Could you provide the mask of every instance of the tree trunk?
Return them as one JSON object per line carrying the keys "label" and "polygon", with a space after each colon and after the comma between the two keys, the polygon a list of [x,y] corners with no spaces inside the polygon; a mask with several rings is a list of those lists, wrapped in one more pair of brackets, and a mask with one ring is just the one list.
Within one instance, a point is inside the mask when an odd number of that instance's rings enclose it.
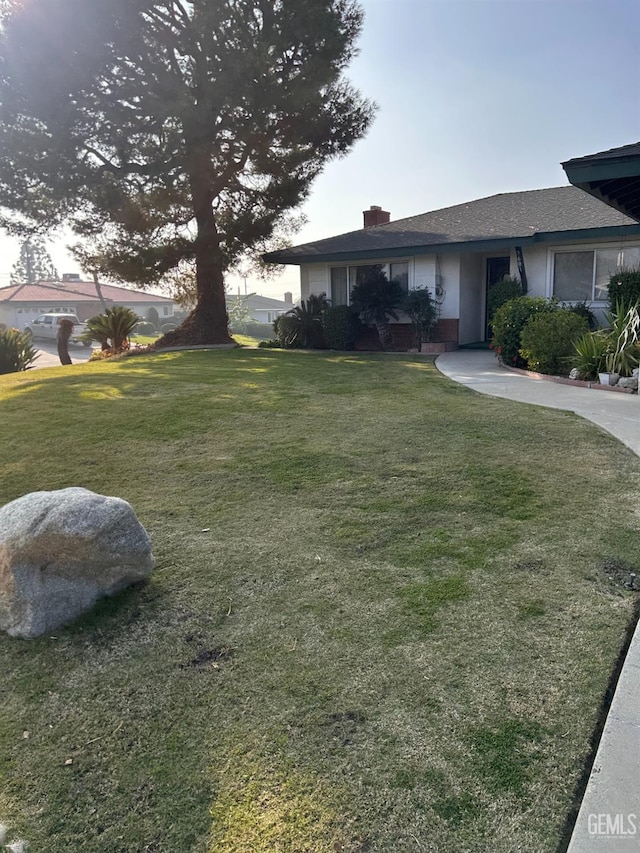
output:
{"label": "tree trunk", "polygon": [[165,334],[155,343],[156,348],[177,345],[233,345],[234,341],[229,335],[224,286],[224,266],[216,220],[212,205],[212,181],[210,161],[205,153],[196,151],[192,154],[190,181],[197,231],[195,243],[197,305],[180,327]]}
{"label": "tree trunk", "polygon": [[73,326],[69,323],[69,325],[63,321],[58,327],[57,338],[57,350],[61,365],[71,365],[72,361],[69,354],[68,345]]}
{"label": "tree trunk", "polygon": [[93,273],[93,279],[95,288],[100,302],[102,306],[103,312],[106,312],[107,307],[105,302],[99,281],[98,274],[95,270]]}
{"label": "tree trunk", "polygon": [[374,324],[376,328],[383,351],[388,351],[391,349],[392,341],[391,333],[387,324],[381,321],[376,321]]}

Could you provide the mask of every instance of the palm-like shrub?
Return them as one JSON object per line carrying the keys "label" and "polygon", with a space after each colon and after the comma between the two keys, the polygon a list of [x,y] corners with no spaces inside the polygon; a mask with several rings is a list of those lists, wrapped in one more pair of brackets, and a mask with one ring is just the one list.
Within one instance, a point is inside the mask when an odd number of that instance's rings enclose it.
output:
{"label": "palm-like shrub", "polygon": [[97,315],[87,321],[86,326],[85,339],[99,342],[103,350],[109,350],[113,355],[128,349],[130,345],[130,336],[140,319],[131,309],[121,306],[114,306],[106,309],[103,314]]}
{"label": "palm-like shrub", "polygon": [[319,295],[311,294],[307,300],[301,300],[301,303],[277,319],[274,324],[274,329],[281,346],[285,348],[325,348],[322,324],[322,316],[329,304],[328,300],[324,294]]}
{"label": "palm-like shrub", "polygon": [[400,284],[395,280],[389,281],[385,273],[378,267],[374,267],[362,282],[355,285],[351,293],[351,303],[363,322],[376,328],[383,350],[389,350],[392,342],[388,322],[390,318],[398,319],[397,311],[400,307],[404,297],[404,292]]}
{"label": "palm-like shrub", "polygon": [[31,336],[16,329],[5,329],[0,330],[0,374],[4,374],[25,371],[31,368],[39,355],[32,345],[32,340]]}

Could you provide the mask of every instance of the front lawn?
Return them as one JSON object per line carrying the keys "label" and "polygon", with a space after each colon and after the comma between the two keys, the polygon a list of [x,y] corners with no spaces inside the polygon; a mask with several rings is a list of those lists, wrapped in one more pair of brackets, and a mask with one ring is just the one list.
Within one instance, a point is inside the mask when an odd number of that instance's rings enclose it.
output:
{"label": "front lawn", "polygon": [[222,349],[146,356],[4,377],[0,379],[0,504],[32,491],[77,485],[129,499],[152,538],[158,565],[149,582],[99,606],[96,612],[52,636],[29,642],[0,636],[3,700],[0,710],[0,819],[36,851],[98,853],[348,853],[556,851],[610,675],[633,615],[633,599],[622,583],[640,560],[637,513],[640,461],[610,437],[573,415],[482,397],[451,383],[421,357]]}

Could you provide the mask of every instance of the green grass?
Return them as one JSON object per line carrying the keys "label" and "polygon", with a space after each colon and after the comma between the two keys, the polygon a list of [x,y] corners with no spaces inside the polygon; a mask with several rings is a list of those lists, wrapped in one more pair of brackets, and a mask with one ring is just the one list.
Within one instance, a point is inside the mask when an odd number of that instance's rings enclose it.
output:
{"label": "green grass", "polygon": [[93,613],[48,637],[26,642],[0,636],[3,701],[0,707],[0,818],[35,851],[99,853],[311,853],[395,851],[555,851],[581,773],[603,694],[632,616],[633,596],[602,568],[640,566],[636,515],[640,462],[619,443],[572,415],[479,396],[451,383],[421,357],[248,350],[170,353],[87,365],[70,372],[57,368],[0,378],[0,504],[31,491],[78,485],[129,499],[152,538],[158,565],[149,582],[100,604]]}

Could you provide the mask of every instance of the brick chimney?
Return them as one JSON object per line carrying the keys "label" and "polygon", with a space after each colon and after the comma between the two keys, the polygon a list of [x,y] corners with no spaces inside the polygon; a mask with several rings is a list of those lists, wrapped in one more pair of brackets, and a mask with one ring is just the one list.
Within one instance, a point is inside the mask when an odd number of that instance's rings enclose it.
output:
{"label": "brick chimney", "polygon": [[369,210],[363,211],[364,223],[364,228],[390,223],[390,213],[384,210],[379,206],[371,205]]}

